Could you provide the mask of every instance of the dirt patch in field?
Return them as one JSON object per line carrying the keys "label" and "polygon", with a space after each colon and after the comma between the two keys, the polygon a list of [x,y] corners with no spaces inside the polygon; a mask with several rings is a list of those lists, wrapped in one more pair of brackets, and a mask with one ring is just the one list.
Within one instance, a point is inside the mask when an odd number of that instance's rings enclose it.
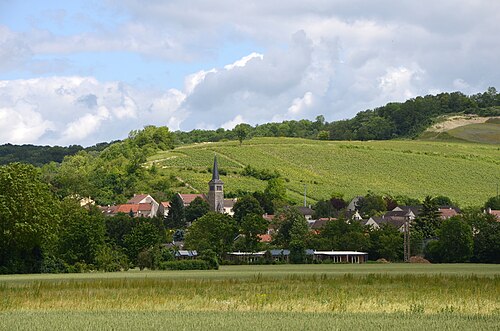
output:
{"label": "dirt patch in field", "polygon": [[496,118],[500,119],[500,117],[480,117],[473,115],[464,115],[462,116],[454,116],[450,117],[444,121],[433,125],[426,131],[439,132],[445,132],[455,128],[470,124],[474,124],[485,123],[488,119],[492,118]]}

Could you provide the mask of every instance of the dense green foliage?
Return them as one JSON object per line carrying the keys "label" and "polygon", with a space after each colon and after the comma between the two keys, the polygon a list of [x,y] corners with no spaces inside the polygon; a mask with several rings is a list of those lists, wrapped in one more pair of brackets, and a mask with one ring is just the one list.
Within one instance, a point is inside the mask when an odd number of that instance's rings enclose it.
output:
{"label": "dense green foliage", "polygon": [[406,137],[416,137],[432,124],[437,117],[450,114],[476,114],[480,116],[500,116],[500,94],[491,86],[487,91],[473,95],[467,96],[460,92],[442,93],[435,95],[420,96],[401,103],[393,102],[374,109],[359,112],[354,118],[350,119],[331,122],[326,122],[323,116],[318,116],[315,121],[305,120],[295,120],[257,125],[253,127],[247,124],[239,124],[232,130],[225,130],[221,128],[214,130],[193,130],[189,132],[182,132],[178,131],[174,133],[177,144],[187,144],[203,142],[216,142],[226,140],[239,140],[241,145],[243,140],[253,137],[295,137],[324,140],[383,140]]}
{"label": "dense green foliage", "polygon": [[117,141],[113,141],[109,143],[100,143],[90,147],[84,148],[78,145],[71,145],[67,147],[55,146],[16,145],[8,144],[0,145],[0,165],[17,162],[28,163],[37,166],[41,166],[53,162],[59,163],[63,161],[64,157],[76,154],[78,152],[84,150],[88,152],[100,152]]}
{"label": "dense green foliage", "polygon": [[47,184],[41,182],[39,170],[30,165],[14,163],[4,166],[0,166],[0,273],[11,273],[40,272],[43,255],[52,251],[54,239],[59,227],[60,219],[59,204],[54,198]]}

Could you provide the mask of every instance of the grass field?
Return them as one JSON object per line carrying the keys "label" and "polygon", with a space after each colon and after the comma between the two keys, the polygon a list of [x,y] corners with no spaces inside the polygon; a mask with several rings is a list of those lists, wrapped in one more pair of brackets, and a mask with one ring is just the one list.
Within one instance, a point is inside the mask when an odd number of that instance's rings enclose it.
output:
{"label": "grass field", "polygon": [[[422,199],[427,195],[446,195],[463,206],[480,205],[496,193],[496,184],[500,179],[500,147],[496,145],[449,142],[404,141],[332,142],[287,138],[255,138],[244,142],[242,146],[237,142],[206,143],[179,147],[172,151],[159,153],[149,159],[149,163],[155,162],[164,174],[177,176],[200,192],[206,192],[210,175],[207,170],[212,164],[214,152],[219,156],[219,166],[228,174],[221,177],[225,184],[226,192],[241,190],[252,191],[264,189],[266,182],[254,178],[241,176],[240,172],[247,164],[259,169],[278,170],[287,181],[288,197],[298,202],[302,201],[304,185],[307,185],[307,195],[310,203],[330,197],[335,192],[342,193],[347,198],[365,194],[369,190],[381,194],[402,195]],[[185,193],[193,190],[186,186]]]}
{"label": "grass field", "polygon": [[153,329],[209,330],[262,329],[284,330],[365,329],[415,330],[419,329],[476,330],[496,329],[500,322],[500,265],[424,265],[390,264],[332,265],[226,266],[217,271],[138,272],[55,275],[12,275],[0,276],[0,329]]}

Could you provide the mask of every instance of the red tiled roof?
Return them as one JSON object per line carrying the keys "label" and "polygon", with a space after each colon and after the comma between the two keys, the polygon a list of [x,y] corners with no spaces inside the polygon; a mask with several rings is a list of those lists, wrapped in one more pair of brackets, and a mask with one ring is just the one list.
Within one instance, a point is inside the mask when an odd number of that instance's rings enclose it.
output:
{"label": "red tiled roof", "polygon": [[149,195],[147,194],[140,194],[136,195],[127,202],[129,204],[138,204]]}
{"label": "red tiled roof", "polygon": [[500,221],[500,210],[489,210],[489,212],[492,216],[493,214],[497,219],[498,220]]}
{"label": "red tiled roof", "polygon": [[151,211],[152,207],[152,205],[148,203],[140,203],[138,209],[140,211]]}
{"label": "red tiled roof", "polygon": [[161,205],[166,208],[169,208],[170,206],[170,202],[161,202]]}
{"label": "red tiled roof", "polygon": [[267,214],[263,215],[263,218],[268,221],[272,221],[274,219],[275,215],[270,215]]}
{"label": "red tiled roof", "polygon": [[260,241],[261,242],[271,242],[272,240],[272,239],[271,235],[267,234],[261,234],[259,235]]}
{"label": "red tiled roof", "polygon": [[458,215],[458,213],[455,209],[449,208],[439,208],[440,215],[442,219],[447,219],[452,217]]}
{"label": "red tiled roof", "polygon": [[206,200],[206,198],[204,194],[179,194],[184,204],[189,205],[195,198],[199,197],[205,200]]}
{"label": "red tiled roof", "polygon": [[114,209],[114,213],[120,213],[120,212],[124,213],[128,213],[131,211],[135,213],[139,210],[139,204],[120,204],[122,205],[117,205],[115,211]]}

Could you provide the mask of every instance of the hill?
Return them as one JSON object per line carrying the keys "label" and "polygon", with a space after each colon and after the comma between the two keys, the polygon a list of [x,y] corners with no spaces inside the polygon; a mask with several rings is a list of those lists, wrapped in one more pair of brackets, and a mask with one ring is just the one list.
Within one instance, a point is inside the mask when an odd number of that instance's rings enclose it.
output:
{"label": "hill", "polygon": [[203,143],[179,147],[174,150],[161,152],[148,158],[147,166],[155,165],[161,175],[175,176],[186,183],[181,191],[194,191],[205,192],[210,175],[209,171],[214,153],[218,155],[222,176],[227,192],[263,190],[267,182],[251,177],[243,176],[242,171],[245,166],[249,165],[259,170],[278,170],[285,179],[289,197],[299,203],[302,199],[305,185],[309,204],[328,197],[334,192],[343,193],[347,199],[365,193],[369,190],[378,193],[407,196],[421,199],[428,195],[434,196],[444,195],[463,205],[481,205],[496,192],[496,186],[500,178],[500,155],[498,146],[450,142],[406,141],[375,141],[359,142],[310,140],[294,138],[253,138],[240,144],[234,141],[213,143]]}
{"label": "hill", "polygon": [[457,116],[445,117],[427,129],[420,137],[421,139],[428,140],[440,140],[448,141],[452,140],[459,141],[466,141],[493,144],[500,144],[500,117],[488,117],[468,116],[463,115]]}

